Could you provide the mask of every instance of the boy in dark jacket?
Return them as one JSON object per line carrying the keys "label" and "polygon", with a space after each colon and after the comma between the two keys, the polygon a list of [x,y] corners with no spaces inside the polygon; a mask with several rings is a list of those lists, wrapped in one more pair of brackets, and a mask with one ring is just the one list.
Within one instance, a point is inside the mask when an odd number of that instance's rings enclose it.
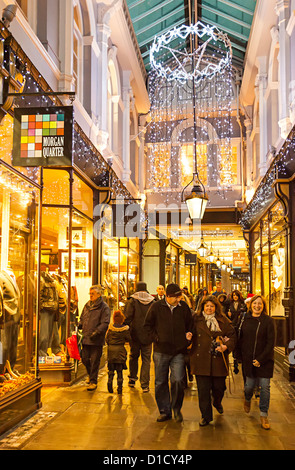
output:
{"label": "boy in dark jacket", "polygon": [[108,362],[108,382],[107,384],[109,393],[113,393],[113,380],[116,370],[117,376],[118,394],[122,394],[123,378],[123,370],[127,368],[126,364],[127,356],[127,352],[125,348],[125,343],[131,341],[129,327],[123,324],[125,317],[120,310],[116,310],[113,315],[113,324],[110,325],[106,336],[106,342],[108,346],[107,358]]}

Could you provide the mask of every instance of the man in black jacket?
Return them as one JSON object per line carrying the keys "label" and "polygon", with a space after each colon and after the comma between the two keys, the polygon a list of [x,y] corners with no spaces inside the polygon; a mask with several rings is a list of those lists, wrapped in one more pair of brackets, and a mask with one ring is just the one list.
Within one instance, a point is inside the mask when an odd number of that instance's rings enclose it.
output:
{"label": "man in black jacket", "polygon": [[138,282],[136,286],[136,290],[127,303],[125,307],[124,314],[126,318],[124,323],[130,327],[131,341],[130,345],[129,368],[129,386],[134,388],[137,378],[138,380],[138,362],[140,355],[142,362],[140,373],[140,383],[143,392],[149,392],[150,373],[150,369],[152,346],[152,341],[143,328],[144,321],[148,310],[154,301],[154,297],[147,292],[147,286],[145,282]]}
{"label": "man in black jacket", "polygon": [[[191,310],[187,304],[181,300],[182,291],[177,284],[168,284],[166,291],[166,299],[155,302],[150,308],[145,319],[144,327],[148,334],[152,336],[154,344],[154,353],[153,357],[155,366],[155,396],[160,415],[157,420],[160,422],[171,419],[173,410],[174,416],[177,422],[181,422],[183,419],[181,411],[184,395],[185,355],[192,336],[193,323]],[[170,372],[171,398],[170,400],[169,381],[169,370]]]}
{"label": "man in black jacket", "polygon": [[106,334],[110,320],[110,310],[107,304],[103,300],[101,296],[103,292],[103,288],[100,286],[92,286],[89,292],[90,300],[85,305],[82,312],[79,323],[78,328],[82,330],[83,337],[82,342],[82,361],[86,369],[89,376],[89,385],[87,390],[94,391],[97,387],[97,379],[101,356]]}

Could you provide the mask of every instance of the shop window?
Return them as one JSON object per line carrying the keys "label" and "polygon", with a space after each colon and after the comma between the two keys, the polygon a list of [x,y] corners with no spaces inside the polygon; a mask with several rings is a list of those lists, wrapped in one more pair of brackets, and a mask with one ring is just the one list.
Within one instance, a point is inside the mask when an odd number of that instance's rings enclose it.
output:
{"label": "shop window", "polygon": [[[66,340],[77,324],[78,317],[89,298],[89,289],[92,285],[93,267],[93,190],[74,173],[71,184],[69,171],[57,169],[44,169],[43,173],[44,191],[42,218],[41,256],[40,329],[39,360],[40,366],[58,362],[63,363],[66,359]],[[59,299],[59,309],[58,313],[54,311],[54,303],[51,309],[42,301],[43,292],[47,293],[47,288],[53,290],[52,299],[55,303],[56,291]],[[72,183],[73,207],[70,206],[70,187]]]}
{"label": "shop window", "polygon": [[271,290],[270,295],[271,315],[280,316],[284,316],[284,308],[282,304],[282,300],[284,295],[285,281],[285,258],[286,254],[285,249],[285,240],[283,235],[272,240],[271,249]]}
{"label": "shop window", "polygon": [[0,221],[1,227],[0,250],[0,294],[1,298],[0,325],[0,399],[7,393],[13,392],[35,378],[35,370],[34,363],[36,330],[37,304],[38,242],[38,223],[39,189],[5,167],[0,165],[0,200],[1,216]]}
{"label": "shop window", "polygon": [[80,178],[76,175],[74,175],[73,192],[73,204],[75,208],[82,212],[86,215],[91,218],[93,217],[93,192],[91,188]]}
{"label": "shop window", "polygon": [[43,183],[44,187],[43,192],[43,204],[49,204],[68,205],[69,203],[70,191],[69,174],[67,171],[56,169],[43,169]]}
{"label": "shop window", "polygon": [[102,259],[102,282],[106,289],[105,296],[106,301],[112,310],[117,307],[118,297],[118,287],[119,265],[118,260],[119,246],[117,240],[105,237],[103,240]]}
{"label": "shop window", "polygon": [[[192,179],[192,176],[195,170],[194,153],[194,148],[192,144],[183,144],[180,151],[181,173],[181,186],[184,187],[189,184]],[[196,148],[197,162],[197,166],[200,179],[203,184],[207,185],[207,144],[197,144]]]}

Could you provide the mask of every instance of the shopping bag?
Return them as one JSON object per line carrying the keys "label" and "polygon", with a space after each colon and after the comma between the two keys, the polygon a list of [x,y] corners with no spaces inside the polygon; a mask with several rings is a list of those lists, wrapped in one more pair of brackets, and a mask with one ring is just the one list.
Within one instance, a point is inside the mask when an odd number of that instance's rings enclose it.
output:
{"label": "shopping bag", "polygon": [[69,337],[66,341],[68,352],[70,357],[74,359],[79,360],[81,359],[79,351],[77,338],[77,334],[74,332],[71,337]]}

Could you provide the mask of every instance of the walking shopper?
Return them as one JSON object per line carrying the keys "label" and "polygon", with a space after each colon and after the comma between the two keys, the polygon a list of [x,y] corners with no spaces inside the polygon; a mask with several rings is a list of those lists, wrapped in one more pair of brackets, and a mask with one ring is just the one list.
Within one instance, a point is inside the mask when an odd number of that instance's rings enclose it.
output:
{"label": "walking shopper", "polygon": [[227,316],[232,322],[235,328],[237,327],[240,322],[240,321],[241,316],[243,316],[247,309],[244,299],[240,291],[236,290],[232,291],[232,292],[230,296],[230,300],[228,312]]}
{"label": "walking shopper", "polygon": [[225,293],[221,293],[223,294],[218,295],[218,301],[220,302],[222,309],[223,310],[221,310],[224,315],[228,317],[228,313],[230,302],[227,298],[227,295]]}
{"label": "walking shopper", "polygon": [[259,403],[261,423],[262,428],[268,430],[270,427],[268,416],[270,397],[270,379],[273,375],[274,361],[275,332],[273,319],[267,313],[267,307],[265,299],[260,295],[256,295],[251,298],[248,312],[246,314],[240,328],[239,350],[241,354],[243,372],[246,378],[244,389],[245,400],[244,405],[245,412],[249,414],[251,407],[251,400],[256,385],[260,387],[260,399]]}
{"label": "walking shopper", "polygon": [[108,372],[108,380],[107,385],[109,393],[113,393],[113,382],[115,371],[117,374],[117,390],[118,394],[122,394],[123,380],[123,370],[127,368],[126,362],[127,358],[127,351],[125,347],[125,343],[130,343],[131,341],[130,330],[128,325],[123,325],[125,317],[119,309],[113,312],[113,323],[110,325],[106,335],[106,342],[108,346],[107,350]]}
{"label": "walking shopper", "polygon": [[[185,356],[188,345],[192,335],[192,317],[191,310],[187,304],[181,300],[182,291],[177,284],[172,283],[167,286],[166,291],[166,299],[154,303],[148,310],[144,326],[149,335],[153,338],[154,346],[154,352],[153,356],[155,368],[155,397],[160,414],[156,421],[161,422],[171,419],[173,410],[175,420],[180,423],[183,419],[181,411],[184,395]],[[169,371],[170,373],[170,390],[169,387]]]}
{"label": "walking shopper", "polygon": [[154,298],[155,300],[156,301],[161,300],[165,298],[165,289],[163,285],[159,285],[156,290],[157,293]]}
{"label": "walking shopper", "polygon": [[89,385],[87,390],[94,391],[97,387],[97,378],[102,352],[103,345],[105,341],[105,335],[109,325],[110,319],[110,310],[107,304],[103,300],[101,296],[103,292],[103,288],[97,285],[91,287],[89,292],[90,300],[85,305],[82,312],[78,326],[78,328],[82,330],[83,339],[82,340],[82,361],[87,370]]}
{"label": "walking shopper", "polygon": [[211,398],[211,392],[213,397],[213,405],[221,415],[223,411],[222,401],[226,387],[226,376],[229,375],[229,365],[228,356],[230,352],[234,350],[236,342],[236,336],[235,331],[229,319],[221,313],[221,307],[217,298],[211,295],[202,300],[200,307],[194,317],[194,324],[191,353],[191,372],[196,376],[198,391],[199,403],[202,419],[201,417],[200,426],[206,426],[212,421],[213,417]]}
{"label": "walking shopper", "polygon": [[131,341],[130,345],[129,368],[129,386],[133,388],[138,378],[138,365],[139,357],[141,357],[140,382],[143,393],[149,391],[150,373],[150,368],[152,348],[152,340],[144,329],[143,326],[147,311],[154,301],[154,297],[147,292],[147,286],[145,282],[138,282],[136,286],[136,290],[126,305],[124,313],[126,318],[124,323],[130,327]]}

